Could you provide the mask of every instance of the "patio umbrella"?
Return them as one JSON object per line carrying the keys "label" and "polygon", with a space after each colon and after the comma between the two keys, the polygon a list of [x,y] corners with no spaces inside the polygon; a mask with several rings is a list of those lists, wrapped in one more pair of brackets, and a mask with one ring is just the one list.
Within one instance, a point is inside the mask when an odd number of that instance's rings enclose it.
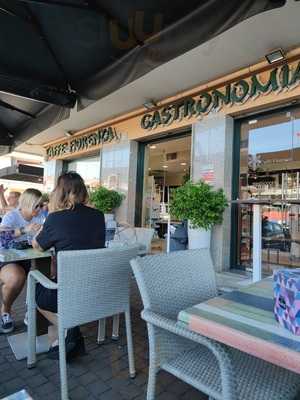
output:
{"label": "patio umbrella", "polygon": [[70,116],[70,109],[77,104],[78,110],[83,108],[142,76],[162,64],[192,49],[253,15],[284,5],[286,0],[190,0],[186,2],[178,0],[115,0],[0,0],[0,145],[15,145],[21,133],[28,132],[32,136]]}

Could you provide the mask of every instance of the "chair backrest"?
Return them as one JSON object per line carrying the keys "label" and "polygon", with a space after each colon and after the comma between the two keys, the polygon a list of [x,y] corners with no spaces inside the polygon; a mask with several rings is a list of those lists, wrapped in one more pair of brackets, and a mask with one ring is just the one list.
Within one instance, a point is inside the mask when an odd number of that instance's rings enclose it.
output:
{"label": "chair backrest", "polygon": [[123,312],[129,309],[130,281],[131,271],[130,264],[130,260],[136,257],[138,253],[138,247],[134,247],[72,251],[63,251],[58,253],[57,261],[58,267],[58,314],[59,320],[64,328],[68,328],[78,325]]}
{"label": "chair backrest", "polygon": [[133,244],[137,242],[137,238],[135,230],[135,228],[129,227],[118,232],[118,237],[121,242],[124,242],[128,244]]}
{"label": "chair backrest", "polygon": [[149,256],[132,260],[131,263],[143,301],[144,307],[151,310],[167,316],[171,318],[176,318],[179,311],[206,300],[217,295],[215,273],[208,248],[198,250],[188,250],[164,254]]}
{"label": "chair backrest", "polygon": [[150,253],[151,248],[151,244],[154,234],[154,229],[150,228],[127,228],[120,232],[119,232],[118,236],[120,241],[132,245],[136,243],[141,244],[145,246],[148,253]]}
{"label": "chair backrest", "polygon": [[136,235],[137,239],[137,242],[146,246],[146,249],[147,253],[150,253],[151,249],[151,245],[154,234],[154,229],[150,228],[135,228]]}

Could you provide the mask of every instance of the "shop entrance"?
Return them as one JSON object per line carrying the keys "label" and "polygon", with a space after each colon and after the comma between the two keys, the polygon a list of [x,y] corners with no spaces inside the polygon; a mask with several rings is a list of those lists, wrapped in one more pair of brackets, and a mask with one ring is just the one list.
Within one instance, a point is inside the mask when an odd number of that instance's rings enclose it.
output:
{"label": "shop entrance", "polygon": [[[300,206],[288,202],[292,200],[300,200],[300,108],[294,108],[289,110],[277,111],[238,122],[239,128],[237,138],[239,142],[239,186],[236,194],[238,198],[243,199],[252,198],[272,201],[272,206],[264,206],[262,210],[262,252],[263,272],[270,273],[279,266],[300,267]],[[237,213],[237,223],[233,224],[236,231],[237,244],[235,250],[237,265],[248,268],[252,263],[252,212],[250,206],[240,206]]]}
{"label": "shop entrance", "polygon": [[155,244],[158,251],[166,251],[166,239],[169,211],[169,204],[172,197],[172,190],[183,185],[186,181],[190,179],[191,151],[191,133],[175,138],[161,139],[144,145],[144,168],[143,191],[141,222],[141,226],[155,229]]}

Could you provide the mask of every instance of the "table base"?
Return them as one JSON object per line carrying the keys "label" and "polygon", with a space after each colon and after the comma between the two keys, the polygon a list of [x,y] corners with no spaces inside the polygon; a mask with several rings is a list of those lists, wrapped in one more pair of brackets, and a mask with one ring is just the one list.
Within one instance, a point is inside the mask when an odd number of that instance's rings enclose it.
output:
{"label": "table base", "polygon": [[[28,349],[27,340],[27,332],[26,332],[18,334],[9,336],[8,337],[8,342],[15,356],[18,361],[27,358],[27,347]],[[44,353],[48,351],[50,347],[49,339],[47,334],[41,336],[37,336],[36,342],[36,346],[37,354],[39,354]]]}

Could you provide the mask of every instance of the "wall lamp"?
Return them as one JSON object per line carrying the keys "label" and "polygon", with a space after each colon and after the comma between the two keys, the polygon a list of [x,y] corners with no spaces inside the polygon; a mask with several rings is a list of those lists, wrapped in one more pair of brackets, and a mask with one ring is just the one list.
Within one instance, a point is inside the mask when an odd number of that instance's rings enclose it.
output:
{"label": "wall lamp", "polygon": [[150,99],[148,100],[146,100],[144,104],[143,102],[143,106],[147,109],[152,109],[156,107],[157,107],[157,105],[155,101]]}
{"label": "wall lamp", "polygon": [[279,48],[265,55],[265,57],[269,64],[273,64],[283,60],[285,60],[285,55],[284,51],[280,48]]}

